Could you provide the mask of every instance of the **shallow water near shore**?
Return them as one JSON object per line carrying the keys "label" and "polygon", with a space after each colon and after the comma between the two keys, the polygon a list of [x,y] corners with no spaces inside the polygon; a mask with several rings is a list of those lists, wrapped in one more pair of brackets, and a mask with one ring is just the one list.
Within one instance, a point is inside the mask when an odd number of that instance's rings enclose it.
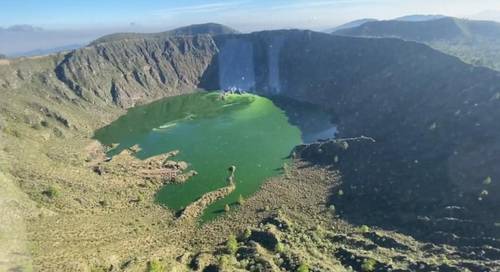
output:
{"label": "shallow water near shore", "polygon": [[280,174],[292,149],[303,142],[334,136],[335,128],[330,122],[327,114],[315,108],[293,106],[293,113],[280,109],[271,99],[251,94],[230,94],[221,100],[218,93],[194,93],[165,99],[131,109],[123,116],[108,126],[96,131],[95,138],[107,145],[119,143],[117,147],[109,152],[111,156],[117,154],[123,150],[137,144],[142,149],[136,155],[140,160],[174,150],[180,150],[180,154],[173,160],[183,160],[189,163],[191,169],[195,170],[200,174],[189,179],[186,183],[165,185],[157,194],[156,200],[174,210],[180,210],[208,192],[226,186],[227,169],[231,164],[237,167],[235,179],[236,189],[233,193],[209,206],[202,216],[201,221],[211,220],[223,211],[224,206],[228,204],[234,207],[240,195],[246,198],[256,191],[267,178]]}

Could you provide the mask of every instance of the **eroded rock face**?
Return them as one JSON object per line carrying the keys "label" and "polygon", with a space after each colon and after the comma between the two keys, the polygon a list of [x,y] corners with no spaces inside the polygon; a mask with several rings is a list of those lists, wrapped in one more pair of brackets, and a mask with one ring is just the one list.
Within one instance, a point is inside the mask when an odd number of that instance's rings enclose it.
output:
{"label": "eroded rock face", "polygon": [[147,39],[119,40],[112,42],[96,44],[70,53],[56,68],[58,78],[65,83],[81,98],[94,103],[116,104],[124,108],[132,107],[137,103],[143,102],[196,89],[204,73],[217,51],[211,36],[203,36],[177,37],[167,37],[163,39]]}

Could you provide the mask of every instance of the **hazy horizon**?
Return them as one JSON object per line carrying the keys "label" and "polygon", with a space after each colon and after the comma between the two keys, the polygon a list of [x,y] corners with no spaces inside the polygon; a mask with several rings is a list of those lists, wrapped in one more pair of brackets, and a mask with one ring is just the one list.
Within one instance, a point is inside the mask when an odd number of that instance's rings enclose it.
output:
{"label": "hazy horizon", "polygon": [[[410,0],[406,1],[388,0],[296,0],[252,1],[244,0],[212,1],[188,0],[174,3],[169,1],[152,0],[138,2],[129,0],[89,1],[48,0],[43,2],[32,0],[22,1],[5,0],[0,13],[0,53],[14,56],[21,55],[29,51],[85,44],[103,35],[118,32],[158,32],[185,25],[212,22],[224,24],[244,32],[269,29],[292,28],[322,30],[334,27],[353,20],[364,18],[389,19],[412,14],[434,14],[473,19],[500,20],[500,14],[497,1],[487,0],[478,1],[458,0],[422,1]],[[35,28],[24,27],[8,28],[12,26],[24,26],[24,24]]]}

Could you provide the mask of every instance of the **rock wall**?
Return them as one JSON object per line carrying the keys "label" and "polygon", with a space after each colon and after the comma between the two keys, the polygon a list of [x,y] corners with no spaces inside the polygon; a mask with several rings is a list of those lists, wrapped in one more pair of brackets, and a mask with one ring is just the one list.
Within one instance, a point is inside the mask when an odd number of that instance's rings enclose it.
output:
{"label": "rock wall", "polygon": [[231,38],[224,41],[224,43],[220,45],[220,51],[218,55],[218,61],[219,65],[218,67],[219,83],[220,89],[228,90],[230,89],[255,90],[255,75],[254,70],[255,70],[253,50],[253,44],[248,40],[244,38]]}
{"label": "rock wall", "polygon": [[200,36],[168,37],[161,39],[145,39],[121,40],[105,43],[101,43],[71,52],[56,68],[58,78],[69,86],[77,95],[86,100],[95,103],[115,104],[127,108],[143,102],[196,89],[204,72],[216,53],[217,49],[211,37],[207,35]]}
{"label": "rock wall", "polygon": [[[225,39],[240,40],[252,52],[255,86],[242,84],[235,86],[266,95],[280,94],[297,100],[306,101],[331,110],[334,114],[339,130],[339,137],[369,136],[377,140],[374,144],[352,149],[348,154],[349,165],[342,169],[345,183],[343,200],[332,198],[349,215],[359,215],[360,224],[371,214],[375,223],[387,226],[403,227],[427,236],[432,232],[441,239],[450,233],[474,236],[481,232],[499,238],[500,231],[496,224],[500,221],[500,211],[494,207],[500,206],[500,170],[494,162],[500,155],[500,125],[496,122],[500,117],[500,74],[492,70],[467,65],[457,58],[439,52],[421,44],[393,39],[365,39],[333,36],[307,31],[271,31],[216,38],[217,45],[224,52]],[[250,53],[237,53],[245,58],[245,71],[251,70]],[[475,222],[470,224],[436,224],[448,220],[453,217],[454,222]],[[459,207],[461,214],[450,214],[449,207]],[[228,65],[219,59],[217,65]],[[431,218],[428,222],[422,222],[421,218]]]}

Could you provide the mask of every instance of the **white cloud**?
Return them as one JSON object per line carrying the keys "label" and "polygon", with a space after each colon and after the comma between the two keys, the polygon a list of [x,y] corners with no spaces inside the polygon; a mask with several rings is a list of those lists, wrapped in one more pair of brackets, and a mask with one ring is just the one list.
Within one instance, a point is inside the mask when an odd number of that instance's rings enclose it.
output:
{"label": "white cloud", "polygon": [[201,4],[181,6],[165,9],[158,10],[154,11],[154,15],[165,16],[165,15],[169,16],[173,14],[201,13],[208,13],[212,12],[228,10],[236,8],[241,5],[248,3],[250,1],[226,1],[224,2],[220,2],[205,4]]}

